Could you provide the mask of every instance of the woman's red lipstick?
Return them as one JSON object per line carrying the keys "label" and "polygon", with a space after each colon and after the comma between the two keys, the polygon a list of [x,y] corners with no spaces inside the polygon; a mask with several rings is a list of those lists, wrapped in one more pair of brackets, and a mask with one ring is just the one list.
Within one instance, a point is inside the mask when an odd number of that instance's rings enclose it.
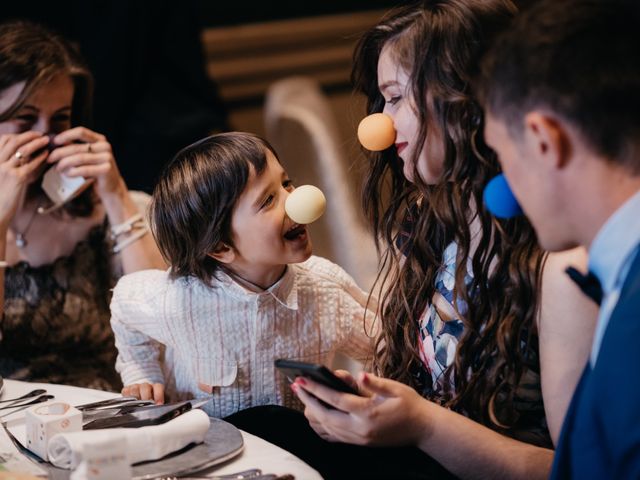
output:
{"label": "woman's red lipstick", "polygon": [[397,151],[398,156],[408,145],[408,143],[406,142],[401,142],[395,144]]}

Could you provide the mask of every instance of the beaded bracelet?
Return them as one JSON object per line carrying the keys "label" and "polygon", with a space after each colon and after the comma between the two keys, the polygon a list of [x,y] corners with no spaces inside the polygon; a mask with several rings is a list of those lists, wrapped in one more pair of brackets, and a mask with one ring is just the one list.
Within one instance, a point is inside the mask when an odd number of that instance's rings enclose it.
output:
{"label": "beaded bracelet", "polygon": [[130,236],[115,245],[112,249],[113,253],[118,253],[131,244],[143,237],[149,230],[147,226],[143,225],[142,227],[138,228],[136,232]]}
{"label": "beaded bracelet", "polygon": [[113,241],[119,236],[124,233],[128,233],[135,229],[146,228],[146,225],[141,214],[138,213],[121,223],[111,227],[111,237]]}

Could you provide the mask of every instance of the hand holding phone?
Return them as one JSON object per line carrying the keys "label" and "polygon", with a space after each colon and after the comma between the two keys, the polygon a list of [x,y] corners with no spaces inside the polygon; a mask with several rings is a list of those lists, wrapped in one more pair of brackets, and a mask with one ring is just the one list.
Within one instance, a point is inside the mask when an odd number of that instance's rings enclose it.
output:
{"label": "hand holding phone", "polygon": [[[53,164],[44,175],[42,180],[41,187],[45,193],[53,203],[48,208],[40,207],[38,213],[43,214],[47,214],[59,208],[79,195],[93,183],[93,179],[86,179],[82,176],[70,177],[58,171],[57,166]],[[62,146],[53,144],[52,134],[50,137],[50,142],[43,150],[48,150],[49,154]]]}
{"label": "hand holding phone", "polygon": [[57,164],[57,169],[69,176],[94,180],[94,192],[104,201],[104,196],[120,192],[123,187],[124,183],[116,164],[111,145],[105,136],[82,126],[77,126],[57,134],[52,140],[56,148],[51,152],[47,161],[52,164]]}
{"label": "hand holding phone", "polygon": [[274,363],[275,367],[285,374],[292,383],[296,377],[305,377],[340,392],[359,395],[359,392],[349,384],[334,374],[333,372],[323,365],[286,359],[277,359]]}

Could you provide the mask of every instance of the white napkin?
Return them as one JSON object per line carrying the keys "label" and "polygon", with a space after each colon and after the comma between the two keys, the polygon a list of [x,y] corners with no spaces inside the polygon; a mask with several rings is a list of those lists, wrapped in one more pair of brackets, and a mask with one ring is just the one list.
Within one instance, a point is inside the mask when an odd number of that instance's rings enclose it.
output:
{"label": "white napkin", "polygon": [[210,422],[208,415],[200,409],[193,409],[164,424],[137,428],[119,428],[90,430],[78,432],[56,434],[51,439],[48,446],[49,461],[57,467],[68,469],[74,469],[82,460],[82,455],[85,445],[104,441],[114,436],[124,436],[127,442],[130,464],[151,460],[156,460],[191,443],[202,443],[209,428]]}

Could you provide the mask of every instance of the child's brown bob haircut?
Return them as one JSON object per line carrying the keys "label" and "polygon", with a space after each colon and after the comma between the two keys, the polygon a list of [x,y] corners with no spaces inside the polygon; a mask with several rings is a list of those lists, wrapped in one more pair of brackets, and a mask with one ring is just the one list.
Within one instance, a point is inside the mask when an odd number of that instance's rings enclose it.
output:
{"label": "child's brown bob haircut", "polygon": [[266,152],[271,151],[277,157],[273,147],[265,140],[255,135],[241,132],[231,132],[218,134],[205,138],[181,150],[164,169],[154,190],[150,210],[151,229],[161,253],[171,267],[170,273],[172,278],[185,277],[195,277],[208,284],[221,265],[209,255],[221,241],[232,247],[231,220],[235,204],[245,188],[252,167],[259,176],[267,166]]}

